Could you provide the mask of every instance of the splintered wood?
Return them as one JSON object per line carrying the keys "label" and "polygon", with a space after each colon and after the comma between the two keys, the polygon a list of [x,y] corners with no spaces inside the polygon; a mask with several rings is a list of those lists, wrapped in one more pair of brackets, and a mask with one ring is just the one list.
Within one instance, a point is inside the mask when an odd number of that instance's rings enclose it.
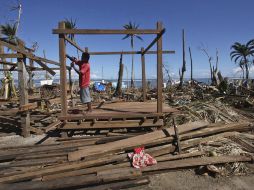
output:
{"label": "splintered wood", "polygon": [[[247,154],[243,155],[219,155],[216,157],[209,157],[209,153],[198,148],[192,153],[193,148],[198,147],[212,141],[217,141],[224,138],[230,138],[245,148],[243,149],[252,152],[253,146],[245,140],[239,140],[242,136],[240,132],[249,131],[253,130],[253,125],[247,122],[224,124],[210,124],[204,121],[199,121],[178,126],[179,139],[181,144],[182,153],[178,155],[171,154],[178,150],[175,146],[175,133],[173,127],[144,134],[126,133],[128,134],[108,132],[108,134],[97,136],[86,136],[67,138],[60,138],[53,144],[21,146],[19,147],[5,147],[0,150],[0,189],[10,190],[13,189],[29,190],[56,189],[88,189],[97,187],[103,189],[108,189],[115,187],[130,187],[148,184],[150,179],[143,177],[151,174],[164,172],[175,169],[192,168],[200,166],[212,165],[236,162],[250,162],[254,159]],[[143,168],[141,170],[132,168],[126,153],[139,146],[144,146],[146,151],[158,161],[157,165]],[[61,123],[56,122],[50,128]],[[245,135],[251,139],[250,135]]]}

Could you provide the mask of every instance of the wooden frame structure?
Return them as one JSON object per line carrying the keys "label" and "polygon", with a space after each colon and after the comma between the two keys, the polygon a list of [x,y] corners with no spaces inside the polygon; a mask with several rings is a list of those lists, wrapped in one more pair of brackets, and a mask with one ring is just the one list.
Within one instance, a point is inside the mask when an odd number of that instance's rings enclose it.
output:
{"label": "wooden frame structure", "polygon": [[[146,47],[148,48],[142,48],[141,51],[137,51],[109,52],[88,52],[92,55],[101,55],[124,54],[141,54],[142,70],[142,75],[143,97],[145,102],[146,97],[145,64],[145,54],[157,54],[157,109],[157,113],[162,113],[163,108],[162,107],[162,87],[163,83],[162,62],[162,53],[174,53],[174,51],[162,51],[162,37],[165,32],[165,28],[163,28],[162,22],[157,22],[157,29],[140,29],[132,30],[118,29],[114,30],[110,29],[65,29],[65,24],[63,21],[58,23],[58,29],[53,29],[53,34],[59,34],[59,54],[60,70],[61,92],[61,100],[62,106],[61,117],[67,117],[67,110],[68,112],[67,106],[66,75],[66,45],[65,41],[69,42],[69,43],[82,52],[88,51],[88,49],[85,50],[79,46],[73,41],[67,37],[67,34],[72,34],[95,35],[115,35],[138,34],[152,34],[156,35],[155,39]],[[157,44],[157,51],[149,51],[153,45]]]}
{"label": "wooden frame structure", "polygon": [[[32,71],[43,70],[49,71],[48,72],[52,75],[53,75],[57,74],[53,71],[60,68],[51,68],[46,65],[46,63],[53,64],[59,66],[61,65],[58,62],[54,61],[34,55],[32,50],[23,46],[16,45],[8,42],[2,39],[0,39],[0,64],[7,65],[9,65],[16,68],[12,69],[12,71],[18,71],[19,89],[20,94],[19,99],[19,107],[21,122],[21,131],[22,129],[21,135],[27,138],[30,134],[30,109],[35,106],[30,105],[28,101],[28,89],[32,87]],[[11,49],[17,53],[6,54],[4,51],[4,47]],[[15,63],[6,61],[7,58],[16,58],[17,62]],[[27,83],[27,78],[26,73],[28,72],[29,77],[30,81],[28,85]],[[34,60],[39,66],[40,64],[41,68],[39,67],[34,67]],[[5,69],[1,69],[1,71],[10,71],[10,69],[6,68]],[[29,59],[29,64],[25,63],[27,58]],[[69,68],[68,66],[67,69]]]}

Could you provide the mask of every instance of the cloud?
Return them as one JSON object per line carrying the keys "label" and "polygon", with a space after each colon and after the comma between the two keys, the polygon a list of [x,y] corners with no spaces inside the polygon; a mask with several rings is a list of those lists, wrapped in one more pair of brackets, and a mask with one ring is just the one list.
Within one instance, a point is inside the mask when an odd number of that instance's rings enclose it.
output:
{"label": "cloud", "polygon": [[97,72],[91,72],[90,75],[91,79],[100,79],[102,77],[99,76],[97,76],[99,75],[95,73]]}
{"label": "cloud", "polygon": [[235,74],[233,75],[238,74],[242,72],[242,69],[239,67],[235,67],[237,68],[233,68],[232,73]]}
{"label": "cloud", "polygon": [[[237,67],[233,68],[232,72],[234,75],[237,74],[242,73],[242,69],[240,67]],[[251,66],[249,69],[249,73],[252,74],[254,74],[254,66]]]}

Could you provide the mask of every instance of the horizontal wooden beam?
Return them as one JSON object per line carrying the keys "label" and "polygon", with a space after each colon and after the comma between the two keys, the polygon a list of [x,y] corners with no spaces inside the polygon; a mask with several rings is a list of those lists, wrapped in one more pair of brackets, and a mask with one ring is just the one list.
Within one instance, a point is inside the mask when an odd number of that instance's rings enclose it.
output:
{"label": "horizontal wooden beam", "polygon": [[164,125],[163,123],[163,119],[159,119],[155,123],[153,119],[148,119],[144,121],[143,122],[139,120],[134,120],[116,121],[96,121],[95,123],[91,122],[82,122],[81,124],[77,125],[77,123],[66,123],[61,130],[80,129],[96,129],[115,128],[127,128],[146,127],[160,127]]}
{"label": "horizontal wooden beam", "polygon": [[[45,69],[44,68],[34,67],[35,68],[30,68],[31,71],[44,71]],[[54,68],[48,67],[52,70],[60,70],[60,68]]]}
{"label": "horizontal wooden beam", "polygon": [[[140,51],[117,51],[113,52],[89,52],[90,55],[113,55],[128,54],[142,54],[142,52]],[[166,50],[161,53],[166,54],[173,54],[176,52],[171,50],[170,50]],[[157,54],[157,51],[147,51],[146,54]]]}
{"label": "horizontal wooden beam", "polygon": [[53,34],[88,34],[101,35],[118,34],[126,35],[127,34],[158,34],[161,32],[155,29],[140,29],[134,30],[116,29],[53,29]]}
{"label": "horizontal wooden beam", "polygon": [[58,119],[61,120],[67,120],[71,121],[80,120],[90,120],[94,119],[99,120],[104,120],[115,119],[119,120],[128,119],[140,119],[145,117],[146,118],[154,118],[161,117],[165,114],[160,113],[162,114],[153,113],[155,114],[133,114],[127,113],[129,114],[99,114],[83,115],[75,115],[59,116]]}
{"label": "horizontal wooden beam", "polygon": [[3,64],[13,66],[17,66],[17,63],[10,62],[6,61],[0,60],[0,64]]}
{"label": "horizontal wooden beam", "polygon": [[9,58],[23,58],[23,55],[21,54],[17,54],[13,53],[15,54],[0,54],[0,58],[4,59]]}
{"label": "horizontal wooden beam", "polygon": [[143,54],[147,54],[145,53],[158,41],[165,32],[166,31],[165,28],[160,31],[160,32],[153,41],[149,44],[147,48],[146,47],[144,51]]}

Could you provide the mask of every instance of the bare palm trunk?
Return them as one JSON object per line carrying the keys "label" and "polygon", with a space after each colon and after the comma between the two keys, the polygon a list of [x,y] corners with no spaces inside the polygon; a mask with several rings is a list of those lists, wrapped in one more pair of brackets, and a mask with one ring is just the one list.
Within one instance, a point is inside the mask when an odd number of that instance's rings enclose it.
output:
{"label": "bare palm trunk", "polygon": [[193,81],[193,63],[192,59],[191,48],[189,46],[189,51],[191,64],[191,84]]}
{"label": "bare palm trunk", "polygon": [[249,70],[248,66],[247,59],[248,58],[244,57],[245,65],[246,75],[246,79],[249,79]]}
{"label": "bare palm trunk", "polygon": [[[131,75],[131,88],[135,88],[134,81],[134,54],[132,54],[132,60]],[[132,51],[134,51],[134,39],[132,35],[131,39],[131,43]]]}
{"label": "bare palm trunk", "polygon": [[22,7],[21,3],[19,1],[18,10],[19,8],[18,14],[17,25],[15,35],[17,35],[18,30],[20,22],[21,17]]}
{"label": "bare palm trunk", "polygon": [[183,63],[181,71],[179,69],[180,82],[179,87],[182,87],[183,86],[184,74],[186,70],[186,66],[185,53],[185,34],[183,29],[182,31],[182,46],[183,50],[182,48],[183,54]]}

